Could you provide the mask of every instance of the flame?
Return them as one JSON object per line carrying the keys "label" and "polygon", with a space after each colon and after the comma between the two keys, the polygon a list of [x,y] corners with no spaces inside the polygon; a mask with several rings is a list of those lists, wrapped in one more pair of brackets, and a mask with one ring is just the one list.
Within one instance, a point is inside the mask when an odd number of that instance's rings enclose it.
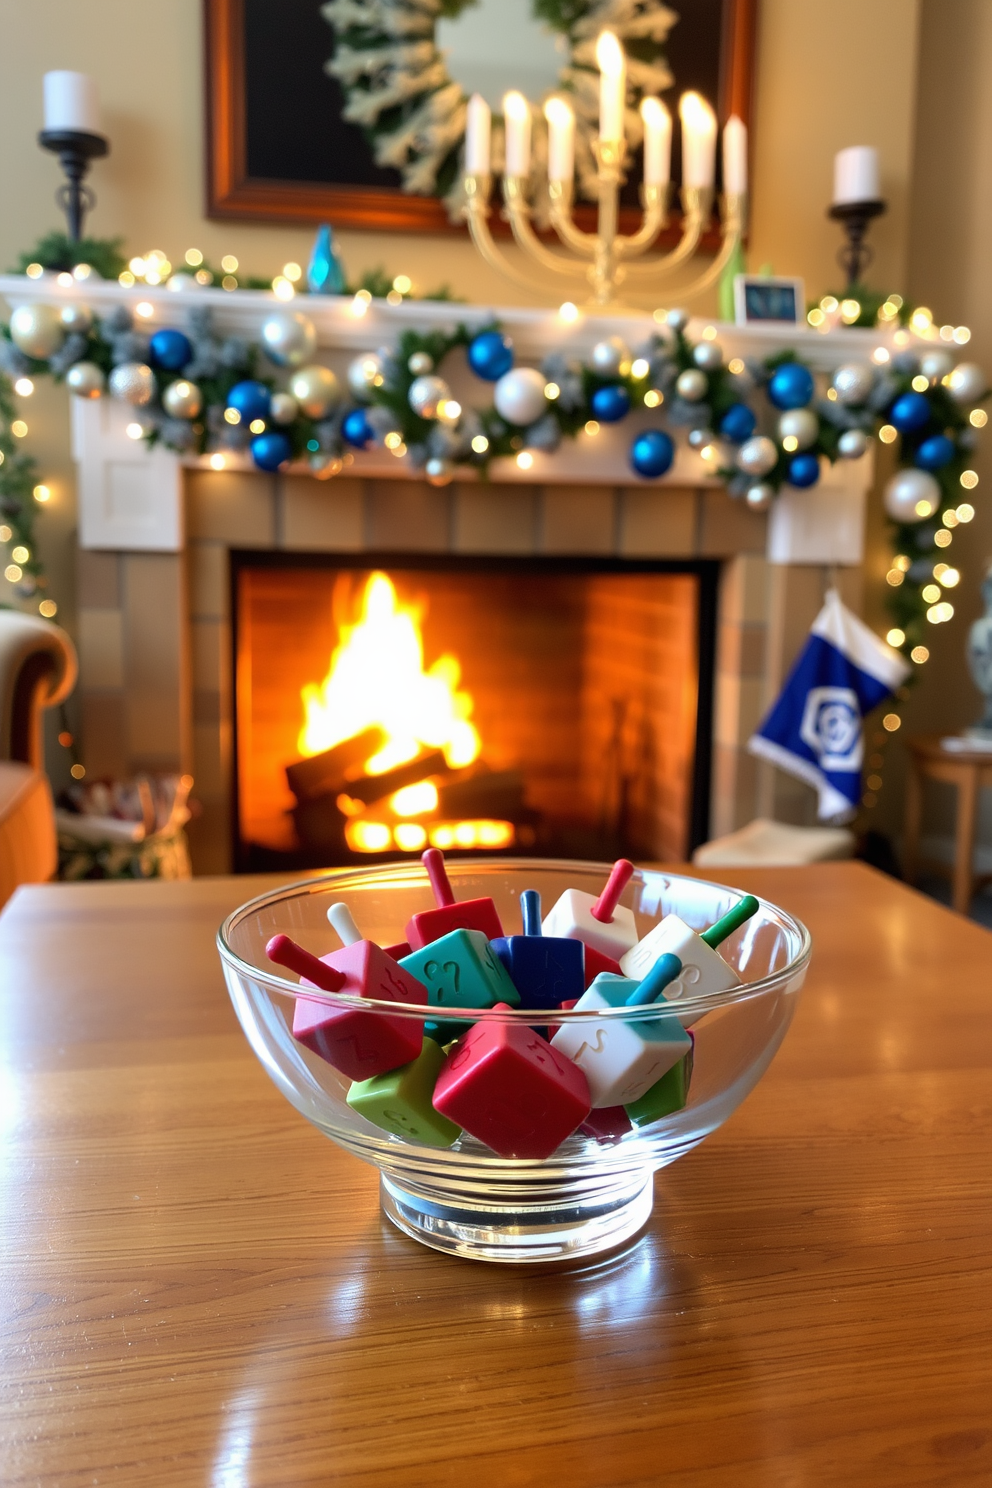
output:
{"label": "flame", "polygon": [[320,753],[373,725],[379,725],[389,736],[383,748],[365,763],[366,773],[376,775],[415,758],[423,747],[443,750],[449,766],[457,769],[475,761],[482,743],[470,718],[474,703],[469,693],[459,690],[462,670],[455,656],[443,654],[425,673],[419,609],[399,603],[394,586],[386,573],[374,572],[366,582],[357,623],[341,626],[340,641],[332,655],[328,673],[321,684],[307,684],[301,691],[306,720],[297,740],[300,753],[306,757]]}

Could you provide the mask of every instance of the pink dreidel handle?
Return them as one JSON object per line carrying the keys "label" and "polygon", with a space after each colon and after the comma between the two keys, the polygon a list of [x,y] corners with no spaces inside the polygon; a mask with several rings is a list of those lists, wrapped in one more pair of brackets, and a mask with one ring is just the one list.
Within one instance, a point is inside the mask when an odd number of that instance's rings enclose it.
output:
{"label": "pink dreidel handle", "polygon": [[442,852],[435,848],[427,848],[422,855],[422,861],[428,876],[436,902],[438,907],[449,907],[457,903],[448,877]]}
{"label": "pink dreidel handle", "polygon": [[321,990],[332,992],[338,991],[347,981],[346,975],[318,959],[284,934],[278,934],[267,943],[266,954],[271,961],[286,967],[312,982]]}
{"label": "pink dreidel handle", "polygon": [[614,865],[607,882],[601,894],[589,911],[593,918],[603,923],[611,923],[622,893],[634,870],[634,866],[629,860],[619,859]]}

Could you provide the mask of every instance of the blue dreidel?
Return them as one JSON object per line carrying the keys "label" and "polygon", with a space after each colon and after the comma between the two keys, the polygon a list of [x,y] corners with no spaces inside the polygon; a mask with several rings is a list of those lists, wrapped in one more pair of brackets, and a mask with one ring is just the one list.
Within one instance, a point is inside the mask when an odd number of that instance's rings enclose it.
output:
{"label": "blue dreidel", "polygon": [[523,931],[521,936],[499,937],[491,942],[492,948],[507,970],[520,996],[520,1004],[523,1008],[546,1009],[558,1008],[564,1000],[581,997],[584,986],[584,947],[581,941],[542,935],[540,894],[533,889],[523,891],[520,897]]}

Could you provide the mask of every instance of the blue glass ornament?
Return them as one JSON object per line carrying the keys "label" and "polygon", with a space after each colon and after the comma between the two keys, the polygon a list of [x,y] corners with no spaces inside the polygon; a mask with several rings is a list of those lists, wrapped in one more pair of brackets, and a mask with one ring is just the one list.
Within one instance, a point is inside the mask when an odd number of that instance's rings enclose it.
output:
{"label": "blue glass ornament", "polygon": [[496,382],[512,368],[514,360],[512,342],[499,331],[491,330],[480,333],[470,342],[467,352],[467,356],[470,366],[477,376],[486,381]]}
{"label": "blue glass ornament", "polygon": [[902,433],[909,433],[919,431],[929,422],[931,412],[929,400],[923,393],[912,391],[899,396],[889,410],[889,420],[894,427]]}
{"label": "blue glass ornament", "polygon": [[731,406],[724,415],[720,423],[720,433],[735,443],[742,443],[751,437],[756,427],[757,419],[751,408],[747,404],[739,403]]}
{"label": "blue glass ornament", "polygon": [[936,471],[947,465],[954,457],[956,450],[954,442],[945,435],[936,435],[925,440],[916,451],[915,460],[917,467],[929,471]]}
{"label": "blue glass ornament", "polygon": [[818,456],[807,451],[793,456],[789,462],[787,470],[787,479],[790,484],[801,489],[813,486],[818,481],[820,474],[820,468]]}
{"label": "blue glass ornament", "polygon": [[269,389],[263,384],[254,380],[245,380],[234,385],[229,392],[227,399],[227,407],[235,409],[241,416],[242,421],[250,424],[254,419],[266,419],[270,413],[271,395]]}
{"label": "blue glass ornament", "polygon": [[354,408],[346,415],[342,424],[342,435],[347,442],[357,448],[362,449],[367,448],[374,440],[375,436],[374,431],[368,422],[365,409],[361,408]]}
{"label": "blue glass ornament", "polygon": [[637,435],[632,444],[630,454],[630,464],[635,473],[647,479],[657,478],[665,474],[673,463],[675,451],[674,442],[667,432],[657,429],[648,429]]}
{"label": "blue glass ornament", "polygon": [[781,365],[773,372],[767,387],[768,396],[773,405],[782,410],[787,410],[805,407],[810,403],[814,392],[814,381],[811,373],[806,367],[798,363],[788,362]]}
{"label": "blue glass ornament", "polygon": [[150,357],[154,366],[171,371],[181,371],[192,359],[193,349],[190,341],[186,335],[180,331],[169,328],[164,328],[155,332],[151,337],[149,345]]}
{"label": "blue glass ornament", "polygon": [[591,408],[595,418],[605,423],[614,423],[624,418],[630,409],[630,398],[626,388],[618,384],[612,384],[595,389],[590,400]]}
{"label": "blue glass ornament", "polygon": [[343,266],[337,254],[334,244],[332,231],[329,225],[324,224],[318,229],[307,271],[307,283],[312,294],[343,294],[346,289],[346,278]]}
{"label": "blue glass ornament", "polygon": [[253,437],[250,447],[255,465],[262,470],[272,472],[278,470],[282,464],[289,460],[291,453],[291,447],[289,439],[285,434],[277,431],[268,431]]}

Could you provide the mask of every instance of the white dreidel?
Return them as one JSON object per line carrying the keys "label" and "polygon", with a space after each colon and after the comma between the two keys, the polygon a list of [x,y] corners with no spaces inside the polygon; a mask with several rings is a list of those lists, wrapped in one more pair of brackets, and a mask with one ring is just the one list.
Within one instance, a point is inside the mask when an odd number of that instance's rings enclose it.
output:
{"label": "white dreidel", "polygon": [[[716,947],[757,911],[759,902],[754,896],[746,895],[707,930],[698,935],[675,914],[668,914],[641,940],[620,959],[622,974],[635,979],[644,977],[662,953],[671,953],[682,961],[682,972],[666,989],[666,1001],[673,1002],[684,996],[693,997],[721,992],[741,985],[741,980],[725,959],[717,952]],[[700,1012],[680,1019],[684,1027],[689,1027],[704,1014]]]}
{"label": "white dreidel", "polygon": [[[586,1076],[593,1109],[607,1109],[637,1101],[663,1077],[692,1047],[690,1038],[673,1012],[667,1011],[657,1017],[629,1022],[615,1018],[598,1022],[593,1019],[576,1020],[560,1027],[552,1040],[553,1047],[577,1064]],[[573,1011],[595,1011],[623,1006],[639,1006],[659,1000],[665,1004],[664,990],[681,974],[682,964],[676,955],[662,954],[641,983],[607,974],[598,977],[575,1005]]]}
{"label": "white dreidel", "polygon": [[614,865],[606,885],[598,898],[578,889],[568,889],[561,896],[543,921],[542,932],[544,936],[577,939],[595,951],[616,962],[637,943],[637,933],[632,911],[619,903],[620,897],[634,870],[629,860],[620,859]]}

